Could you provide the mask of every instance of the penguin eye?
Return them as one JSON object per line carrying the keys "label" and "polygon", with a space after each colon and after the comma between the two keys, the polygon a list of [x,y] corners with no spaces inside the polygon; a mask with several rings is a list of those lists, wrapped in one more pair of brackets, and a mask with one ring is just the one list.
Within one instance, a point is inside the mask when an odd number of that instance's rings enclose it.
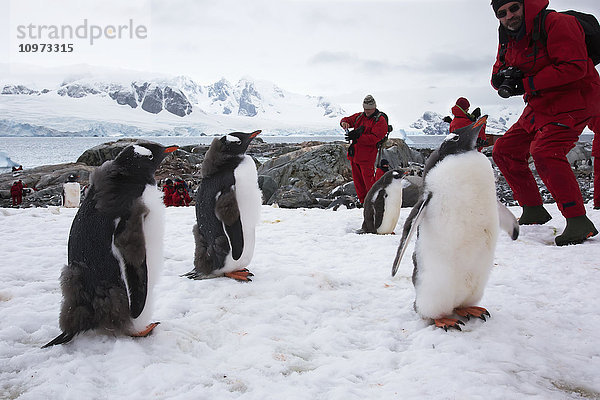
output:
{"label": "penguin eye", "polygon": [[150,158],[148,159],[153,160],[154,157],[153,154],[148,157]]}

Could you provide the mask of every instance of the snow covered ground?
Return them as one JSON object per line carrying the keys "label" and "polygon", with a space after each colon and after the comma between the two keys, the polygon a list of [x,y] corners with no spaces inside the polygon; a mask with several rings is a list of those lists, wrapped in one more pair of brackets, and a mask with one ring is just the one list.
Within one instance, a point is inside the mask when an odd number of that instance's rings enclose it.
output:
{"label": "snow covered ground", "polygon": [[[545,226],[522,227],[521,236],[515,243],[503,232],[497,248],[494,268],[482,303],[492,315],[488,321],[470,320],[461,332],[439,330],[421,320],[412,309],[414,295],[410,257],[405,257],[395,279],[389,275],[400,236],[355,235],[362,221],[362,210],[280,209],[263,205],[255,255],[250,267],[255,276],[250,284],[225,279],[194,281],[179,277],[192,269],[194,208],[167,208],[164,270],[157,288],[158,299],[153,316],[161,323],[150,337],[140,339],[89,332],[76,337],[70,344],[46,349],[39,348],[59,333],[58,318],[61,295],[58,279],[65,260],[68,235],[75,208],[0,209],[1,260],[0,289],[0,399],[448,399],[600,399],[600,321],[598,291],[600,276],[600,238],[594,238],[581,245],[557,248],[552,238],[564,228],[564,220],[554,205],[547,206],[554,218]],[[600,212],[588,208],[588,215],[600,228]],[[403,208],[397,232],[410,211]]]}

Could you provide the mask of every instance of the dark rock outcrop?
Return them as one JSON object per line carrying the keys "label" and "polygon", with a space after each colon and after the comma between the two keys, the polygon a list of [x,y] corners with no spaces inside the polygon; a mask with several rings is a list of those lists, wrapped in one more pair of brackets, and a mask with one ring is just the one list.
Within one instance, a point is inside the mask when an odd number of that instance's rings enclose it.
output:
{"label": "dark rock outcrop", "polygon": [[4,95],[15,95],[24,94],[26,95],[39,94],[39,92],[35,90],[29,88],[23,85],[5,85],[2,90],[1,94]]}
{"label": "dark rock outcrop", "polygon": [[66,96],[74,98],[79,98],[84,97],[91,94],[92,95],[99,94],[100,91],[93,87],[85,85],[77,84],[68,84],[57,90],[58,94],[62,96]]}
{"label": "dark rock outcrop", "polygon": [[159,113],[163,108],[163,93],[160,88],[155,86],[151,90],[147,90],[145,94],[141,105],[142,109],[148,112],[155,114]]}
{"label": "dark rock outcrop", "polygon": [[279,188],[267,202],[268,205],[276,204],[280,207],[285,208],[306,208],[313,207],[317,201],[308,189],[291,185],[287,185]]}
{"label": "dark rock outcrop", "polygon": [[128,105],[132,108],[136,108],[138,106],[135,94],[133,90],[121,89],[119,90],[108,93],[110,94],[108,95],[120,105]]}
{"label": "dark rock outcrop", "polygon": [[179,90],[175,90],[167,86],[164,90],[164,106],[166,110],[178,116],[183,117],[191,113],[192,111],[192,106],[184,94]]}
{"label": "dark rock outcrop", "polygon": [[[263,203],[289,208],[314,207],[337,209],[342,206],[352,209],[358,205],[351,175],[350,164],[346,157],[347,144],[341,142],[327,143],[317,142],[268,144],[257,138],[251,145],[248,151],[258,165],[259,185],[263,193]],[[92,148],[83,153],[75,163],[45,166],[12,173],[0,174],[0,207],[10,207],[10,187],[15,180],[21,179],[29,188],[23,199],[23,207],[59,205],[63,184],[71,174],[77,175],[79,183],[84,186],[88,183],[90,172],[107,160],[114,159],[119,152],[137,139],[122,139]],[[420,152],[407,148],[401,140],[391,140],[386,143],[385,156],[395,168],[399,168],[407,173],[406,178],[410,184],[403,190],[403,207],[412,207],[419,199],[422,189],[422,161],[428,152]],[[156,180],[181,178],[195,188],[201,179],[200,169],[209,145],[184,146],[167,156],[156,172]],[[573,157],[574,171],[579,182],[585,202],[590,201],[593,195],[592,184],[593,174],[588,148],[578,144],[578,149],[568,157]],[[497,196],[505,204],[516,205],[510,189],[490,158],[497,177]],[[544,203],[552,203],[553,199],[541,181],[537,177]]]}

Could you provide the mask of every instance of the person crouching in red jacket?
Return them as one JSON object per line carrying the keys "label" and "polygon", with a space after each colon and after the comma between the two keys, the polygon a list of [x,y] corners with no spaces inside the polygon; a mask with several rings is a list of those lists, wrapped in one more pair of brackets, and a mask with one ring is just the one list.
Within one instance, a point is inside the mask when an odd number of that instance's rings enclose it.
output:
{"label": "person crouching in red jacket", "polygon": [[[524,209],[519,221],[520,225],[543,224],[552,218],[545,208],[537,183],[529,167],[529,156],[533,158],[537,172],[554,199],[561,213],[566,219],[566,229],[554,239],[557,246],[561,246],[580,243],[599,232],[591,221],[587,218],[579,185],[566,155],[574,146],[590,119],[600,116],[600,76],[588,54],[585,41],[585,33],[575,17],[557,12],[546,12],[549,0],[492,0],[492,7],[500,23],[498,53],[493,67],[491,83],[501,97],[523,95],[526,106],[518,121],[494,143],[493,159],[511,187],[515,198]],[[539,30],[547,34],[545,42],[536,40]]]}
{"label": "person crouching in red jacket", "polygon": [[175,192],[175,188],[171,179],[167,178],[165,182],[165,184],[163,188],[163,201],[166,207],[167,206],[173,206],[172,199]]}
{"label": "person crouching in red jacket", "polygon": [[[474,110],[473,114],[469,114],[470,103],[466,98],[462,97],[457,99],[455,105],[450,109],[454,117],[450,123],[449,132],[452,133],[458,129],[465,127],[470,125],[478,119],[481,113],[478,108]],[[477,147],[478,151],[481,151],[483,147],[487,145],[485,131],[485,123],[483,127],[480,131],[477,141]]]}
{"label": "person crouching in red jacket", "polygon": [[191,199],[187,191],[183,185],[184,184],[179,184],[178,186],[177,184],[175,191],[172,195],[171,200],[171,205],[176,206],[189,206]]}
{"label": "person crouching in red jacket", "polygon": [[343,129],[347,130],[351,128],[354,129],[346,134],[347,139],[352,142],[348,150],[348,160],[350,160],[352,169],[352,175],[359,202],[363,204],[367,193],[375,181],[375,163],[378,151],[377,147],[377,143],[383,139],[388,131],[387,121],[376,108],[376,103],[374,99],[371,95],[367,95],[363,102],[363,113],[356,113],[350,116],[342,118],[340,124]]}

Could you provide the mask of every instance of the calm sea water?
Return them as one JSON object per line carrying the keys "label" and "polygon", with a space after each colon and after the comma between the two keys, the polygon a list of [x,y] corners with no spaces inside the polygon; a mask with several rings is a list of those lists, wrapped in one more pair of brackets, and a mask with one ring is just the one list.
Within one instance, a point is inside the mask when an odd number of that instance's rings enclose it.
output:
{"label": "calm sea water", "polygon": [[[75,162],[84,151],[100,144],[117,140],[117,138],[97,137],[0,137],[0,152],[4,153],[13,161],[21,165],[26,169],[39,166]],[[344,139],[342,134],[337,136],[260,136],[263,140],[269,143],[298,143],[309,140],[316,140],[328,142]],[[181,146],[193,144],[210,144],[214,137],[210,136],[202,137],[171,137],[147,137],[143,139],[154,141],[166,145],[177,145]]]}

